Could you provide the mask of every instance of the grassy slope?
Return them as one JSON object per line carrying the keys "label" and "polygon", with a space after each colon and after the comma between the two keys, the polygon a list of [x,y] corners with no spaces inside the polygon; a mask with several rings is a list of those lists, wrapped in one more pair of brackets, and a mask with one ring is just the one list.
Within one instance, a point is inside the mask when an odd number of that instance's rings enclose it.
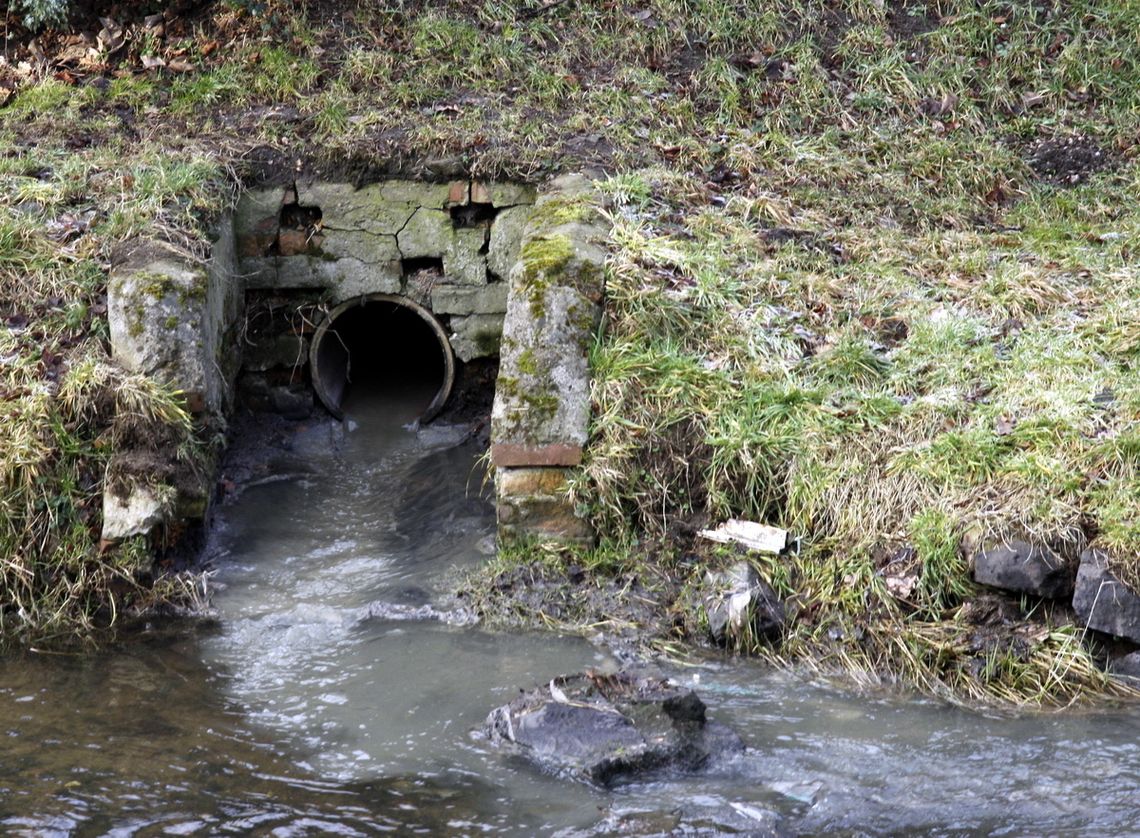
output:
{"label": "grassy slope", "polygon": [[[97,492],[116,410],[93,408],[110,379],[100,307],[108,255],[116,242],[157,225],[173,238],[198,237],[228,198],[228,170],[257,145],[356,171],[406,156],[462,155],[475,173],[530,177],[580,165],[606,168],[615,221],[607,335],[595,352],[597,419],[580,497],[609,540],[590,565],[612,572],[646,561],[647,544],[682,525],[733,515],[779,523],[805,538],[802,554],[767,570],[801,607],[782,653],[833,656],[858,669],[886,665],[926,688],[1018,699],[1101,688],[1074,628],[1051,624],[1011,641],[975,648],[957,606],[970,592],[958,543],[1020,528],[1062,544],[1093,535],[1121,561],[1137,556],[1138,290],[1135,262],[1140,8],[1131,2],[898,4],[687,0],[539,4],[455,1],[404,5],[403,11],[345,13],[272,1],[255,17],[225,4],[162,39],[134,38],[107,84],[70,86],[33,67],[0,117],[7,154],[0,162],[0,294],[1,315],[29,318],[32,328],[0,334],[2,416],[11,444],[0,457],[4,490],[3,581],[37,625],[108,611],[104,573],[131,575],[138,551],[96,558]],[[1073,184],[1052,182],[1029,166],[1039,142],[1078,136],[1093,142],[1110,164]],[[916,547],[914,590],[902,604],[886,592],[882,559],[904,544]],[[191,62],[193,73],[143,73],[136,59],[142,51]],[[683,573],[668,549],[651,551],[663,572]],[[169,413],[169,401],[152,392],[138,404]]]}

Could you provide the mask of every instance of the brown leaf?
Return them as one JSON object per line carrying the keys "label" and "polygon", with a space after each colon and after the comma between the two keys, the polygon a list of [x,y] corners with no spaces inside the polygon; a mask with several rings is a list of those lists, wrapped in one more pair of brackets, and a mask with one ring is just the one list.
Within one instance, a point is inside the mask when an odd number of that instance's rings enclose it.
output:
{"label": "brown leaf", "polygon": [[995,433],[999,436],[1010,435],[1017,425],[1017,420],[1003,415],[996,420]]}

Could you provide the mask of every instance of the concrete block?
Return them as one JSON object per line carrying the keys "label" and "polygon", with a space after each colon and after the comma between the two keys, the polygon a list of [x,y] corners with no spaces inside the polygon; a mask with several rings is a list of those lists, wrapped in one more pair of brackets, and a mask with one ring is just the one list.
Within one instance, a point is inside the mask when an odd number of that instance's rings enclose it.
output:
{"label": "concrete block", "polygon": [[403,258],[442,258],[448,250],[454,232],[449,215],[441,210],[418,208],[397,235],[397,243]]}
{"label": "concrete block", "polygon": [[432,311],[437,314],[457,314],[461,315],[480,314],[503,314],[507,309],[507,299],[508,291],[506,283],[495,283],[482,286],[474,286],[436,285],[432,290],[431,295]]}
{"label": "concrete block", "polygon": [[531,209],[527,206],[516,206],[504,210],[495,217],[491,226],[487,258],[487,266],[490,272],[506,280],[519,258],[524,231],[531,214]]}
{"label": "concrete block", "polygon": [[503,314],[474,314],[465,316],[457,315],[452,316],[450,322],[452,333],[450,340],[454,352],[461,361],[465,362],[482,357],[492,357],[498,355],[500,350],[503,324]]}

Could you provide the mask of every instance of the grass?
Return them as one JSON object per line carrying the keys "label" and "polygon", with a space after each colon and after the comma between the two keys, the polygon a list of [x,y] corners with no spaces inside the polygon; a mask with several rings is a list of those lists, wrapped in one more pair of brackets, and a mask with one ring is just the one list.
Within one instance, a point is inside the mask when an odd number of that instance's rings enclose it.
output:
{"label": "grass", "polygon": [[[193,73],[145,72],[130,63],[105,86],[71,85],[33,70],[2,114],[7,156],[0,158],[0,299],[19,300],[10,313],[33,313],[46,340],[61,343],[62,375],[81,359],[102,362],[107,329],[98,309],[113,244],[153,229],[188,245],[202,240],[243,162],[271,150],[285,160],[356,173],[404,159],[459,158],[477,176],[532,178],[582,166],[599,174],[613,219],[605,333],[592,351],[595,411],[585,470],[572,489],[604,538],[598,555],[574,557],[598,586],[632,572],[686,586],[700,575],[675,540],[686,527],[734,516],[785,526],[801,541],[795,556],[766,568],[774,585],[800,605],[777,656],[881,676],[958,697],[1060,703],[1112,689],[1076,628],[1058,614],[1035,613],[1027,635],[982,643],[962,612],[978,595],[965,573],[967,547],[990,538],[1023,531],[1072,552],[1089,539],[1110,550],[1123,577],[1140,582],[1137,479],[1140,327],[1134,245],[1140,229],[1134,142],[1140,125],[1140,12],[1133,3],[889,2],[790,0],[770,6],[695,0],[561,4],[488,0],[372,7],[323,18],[320,7],[276,0],[250,15],[247,3],[217,4],[164,45],[195,65]],[[46,531],[72,533],[65,550],[16,523],[0,555],[28,554],[51,566],[97,553],[97,498],[112,414],[77,418],[60,406],[58,382],[45,382],[37,337],[0,331],[4,422],[11,439],[3,462],[40,464],[5,466],[5,492],[18,509],[31,509],[37,484],[65,502]],[[1106,164],[1068,180],[1031,164],[1035,154],[1069,137],[1096,145]],[[886,589],[883,558],[912,549],[916,585],[905,603]],[[91,225],[59,248],[51,232],[87,210]],[[76,490],[53,464],[85,463]]]}

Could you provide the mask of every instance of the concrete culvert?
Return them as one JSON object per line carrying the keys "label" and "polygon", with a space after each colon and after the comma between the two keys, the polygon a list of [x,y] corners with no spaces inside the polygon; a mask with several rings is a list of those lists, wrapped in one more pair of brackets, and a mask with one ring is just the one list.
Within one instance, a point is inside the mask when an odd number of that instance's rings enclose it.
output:
{"label": "concrete culvert", "polygon": [[447,334],[431,312],[407,298],[385,294],[372,294],[344,303],[332,310],[318,328],[312,340],[310,356],[313,383],[318,398],[333,415],[343,419],[343,404],[350,390],[363,387],[403,392],[429,384],[439,383],[419,419],[427,422],[440,412],[448,398],[454,382],[455,362]]}

